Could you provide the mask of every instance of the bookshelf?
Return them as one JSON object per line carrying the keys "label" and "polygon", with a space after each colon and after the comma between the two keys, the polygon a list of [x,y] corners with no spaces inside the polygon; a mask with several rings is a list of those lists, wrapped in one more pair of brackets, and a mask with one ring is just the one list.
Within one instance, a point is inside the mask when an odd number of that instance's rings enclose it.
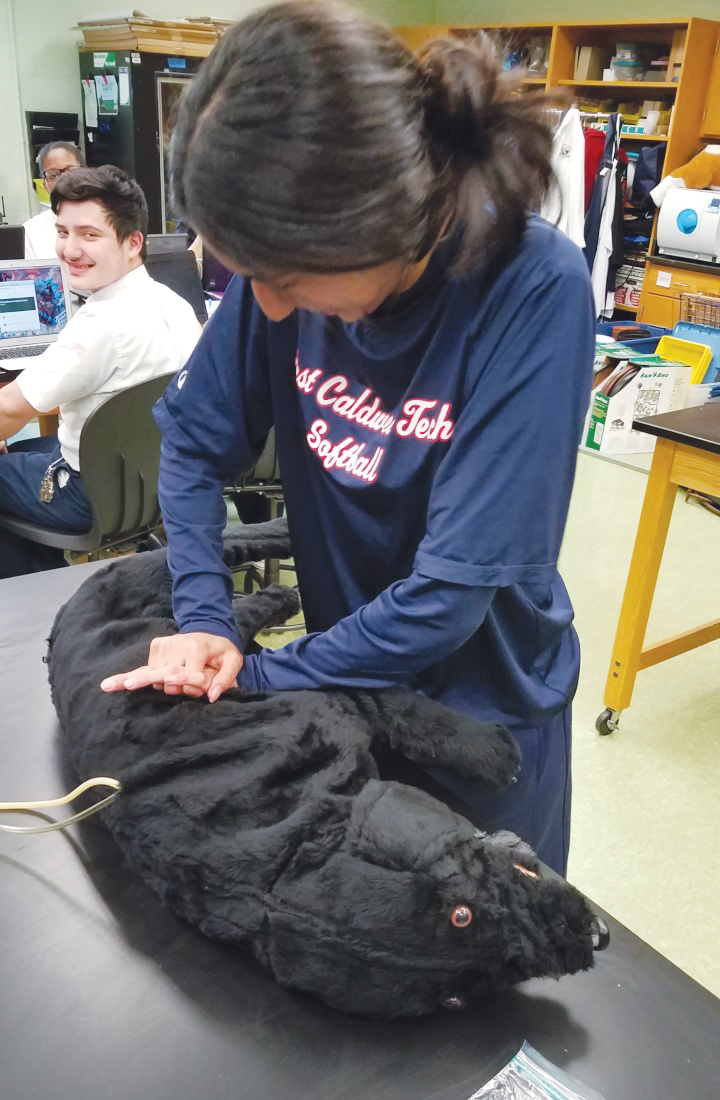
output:
{"label": "bookshelf", "polygon": [[[543,38],[549,41],[547,75],[527,74],[523,83],[530,88],[543,87],[571,102],[602,98],[613,111],[626,100],[657,100],[671,112],[668,134],[621,133],[620,141],[629,151],[652,145],[665,144],[664,175],[689,162],[708,140],[720,138],[720,22],[695,17],[660,21],[645,20],[535,23],[481,23],[427,25],[395,28],[413,50],[437,35],[453,35],[466,38],[483,29],[522,49],[533,39]],[[620,312],[644,322],[672,327],[679,318],[681,294],[698,291],[720,295],[720,274],[688,270],[676,260],[670,265],[648,255],[639,307],[623,306]],[[668,58],[667,79],[660,81],[612,81],[575,79],[576,50],[584,45],[614,51],[616,43],[626,41],[662,47]],[[670,286],[663,286],[672,267]],[[660,270],[665,274],[659,285],[656,279]]]}
{"label": "bookshelf", "polygon": [[[720,128],[720,122],[706,120],[706,98],[711,72],[720,86],[720,60],[715,61],[720,23],[705,19],[689,18],[664,21],[598,21],[582,23],[561,22],[528,24],[471,23],[459,25],[444,24],[397,27],[397,31],[411,48],[417,49],[432,37],[448,35],[466,38],[481,30],[488,31],[522,48],[535,38],[549,40],[548,69],[545,77],[527,73],[524,84],[566,95],[569,103],[581,97],[583,93],[611,101],[613,109],[627,99],[660,100],[673,113],[668,134],[623,134],[620,141],[637,143],[667,143],[665,171],[669,172],[687,162],[697,152],[701,133],[708,133],[711,127]],[[592,46],[612,52],[619,40],[663,47],[669,57],[668,72],[678,78],[661,81],[624,81],[578,80],[574,78],[577,47]]]}

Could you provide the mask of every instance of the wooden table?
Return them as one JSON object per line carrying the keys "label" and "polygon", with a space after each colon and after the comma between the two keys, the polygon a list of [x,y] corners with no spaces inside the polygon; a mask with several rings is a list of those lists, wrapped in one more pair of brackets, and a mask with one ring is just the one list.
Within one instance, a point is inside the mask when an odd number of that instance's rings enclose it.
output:
{"label": "wooden table", "polygon": [[657,436],[657,442],[649,475],[617,628],[604,697],[606,709],[598,718],[596,727],[601,734],[609,734],[617,728],[620,713],[630,705],[637,672],[704,644],[720,638],[720,619],[648,646],[643,645],[657,579],[678,486],[695,489],[714,496],[720,496],[720,405],[708,404],[634,421],[633,428]]}

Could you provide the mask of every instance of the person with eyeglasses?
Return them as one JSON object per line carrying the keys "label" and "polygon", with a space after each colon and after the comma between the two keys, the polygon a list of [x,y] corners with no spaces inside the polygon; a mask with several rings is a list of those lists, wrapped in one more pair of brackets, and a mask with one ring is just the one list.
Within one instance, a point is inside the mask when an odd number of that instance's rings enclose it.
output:
{"label": "person with eyeglasses", "polygon": [[[51,194],[57,182],[66,172],[79,167],[85,167],[86,163],[82,153],[78,147],[69,142],[60,141],[49,143],[43,146],[37,157],[37,164],[47,190]],[[35,259],[54,258],[56,253],[56,216],[49,207],[25,222],[25,259]]]}

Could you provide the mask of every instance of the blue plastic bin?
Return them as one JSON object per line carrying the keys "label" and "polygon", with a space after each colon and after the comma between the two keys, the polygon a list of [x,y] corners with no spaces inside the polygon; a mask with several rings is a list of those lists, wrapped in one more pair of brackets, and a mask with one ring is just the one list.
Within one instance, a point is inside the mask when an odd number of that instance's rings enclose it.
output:
{"label": "blue plastic bin", "polygon": [[720,377],[720,329],[703,324],[680,321],[674,327],[672,331],[673,336],[709,346],[712,353],[712,359],[702,380],[703,384],[717,382]]}
{"label": "blue plastic bin", "polygon": [[[635,339],[623,337],[621,342],[634,349],[638,355],[654,354],[661,337],[671,333],[670,329],[660,326],[642,323],[642,327],[650,331],[652,336]],[[614,327],[621,322],[613,321],[611,322],[596,322],[596,334],[610,336]]]}

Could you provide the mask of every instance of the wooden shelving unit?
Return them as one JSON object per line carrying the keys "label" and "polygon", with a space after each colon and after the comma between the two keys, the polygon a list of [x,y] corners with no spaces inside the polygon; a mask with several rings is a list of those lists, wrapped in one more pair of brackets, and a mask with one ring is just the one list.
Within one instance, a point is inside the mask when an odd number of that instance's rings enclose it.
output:
{"label": "wooden shelving unit", "polygon": [[[720,23],[704,19],[689,18],[663,21],[597,21],[582,23],[563,22],[526,24],[514,23],[483,23],[423,25],[395,28],[414,50],[431,38],[440,35],[467,37],[480,30],[514,38],[519,44],[528,43],[530,39],[544,37],[550,40],[547,78],[528,74],[524,83],[558,92],[603,93],[603,97],[618,102],[630,99],[660,99],[675,108],[669,135],[623,134],[620,140],[635,142],[665,140],[667,144],[665,170],[669,172],[687,162],[697,150],[700,134],[709,130],[705,115],[707,89],[712,72],[716,84],[720,83],[720,59],[714,66]],[[582,46],[596,46],[614,52],[615,43],[622,40],[664,46],[670,59],[668,72],[676,72],[677,80],[655,81],[574,80],[576,48]],[[719,127],[713,120],[709,125]]]}
{"label": "wooden shelving unit", "polygon": [[651,135],[627,133],[623,133],[621,136],[621,142],[637,141],[644,142],[666,142],[669,140],[667,135]]}
{"label": "wooden shelving unit", "polygon": [[651,81],[608,81],[564,79],[556,81],[559,87],[602,88],[610,95],[614,90],[630,90],[647,92],[651,90],[666,90],[677,91],[678,83]]}
{"label": "wooden shelving unit", "polygon": [[[658,21],[597,21],[581,23],[494,24],[484,23],[429,25],[395,28],[414,50],[437,35],[469,36],[482,29],[522,44],[539,37],[550,38],[547,78],[528,73],[524,83],[530,87],[544,87],[567,98],[568,103],[584,94],[587,98],[611,100],[615,105],[628,100],[660,100],[673,110],[668,135],[621,134],[621,143],[636,150],[641,145],[666,144],[664,171],[665,175],[689,162],[707,140],[720,138],[720,22],[697,18]],[[594,46],[613,51],[618,40],[664,46],[669,57],[668,74],[674,78],[663,81],[603,81],[574,79],[576,50],[580,46]],[[720,275],[710,271],[699,275],[674,263],[670,286],[666,286],[668,265],[656,258],[648,258],[637,320],[671,327],[679,319],[681,294],[699,290],[720,295]],[[635,313],[634,307],[624,306],[624,313]],[[658,285],[657,275],[662,270],[665,275]]]}

